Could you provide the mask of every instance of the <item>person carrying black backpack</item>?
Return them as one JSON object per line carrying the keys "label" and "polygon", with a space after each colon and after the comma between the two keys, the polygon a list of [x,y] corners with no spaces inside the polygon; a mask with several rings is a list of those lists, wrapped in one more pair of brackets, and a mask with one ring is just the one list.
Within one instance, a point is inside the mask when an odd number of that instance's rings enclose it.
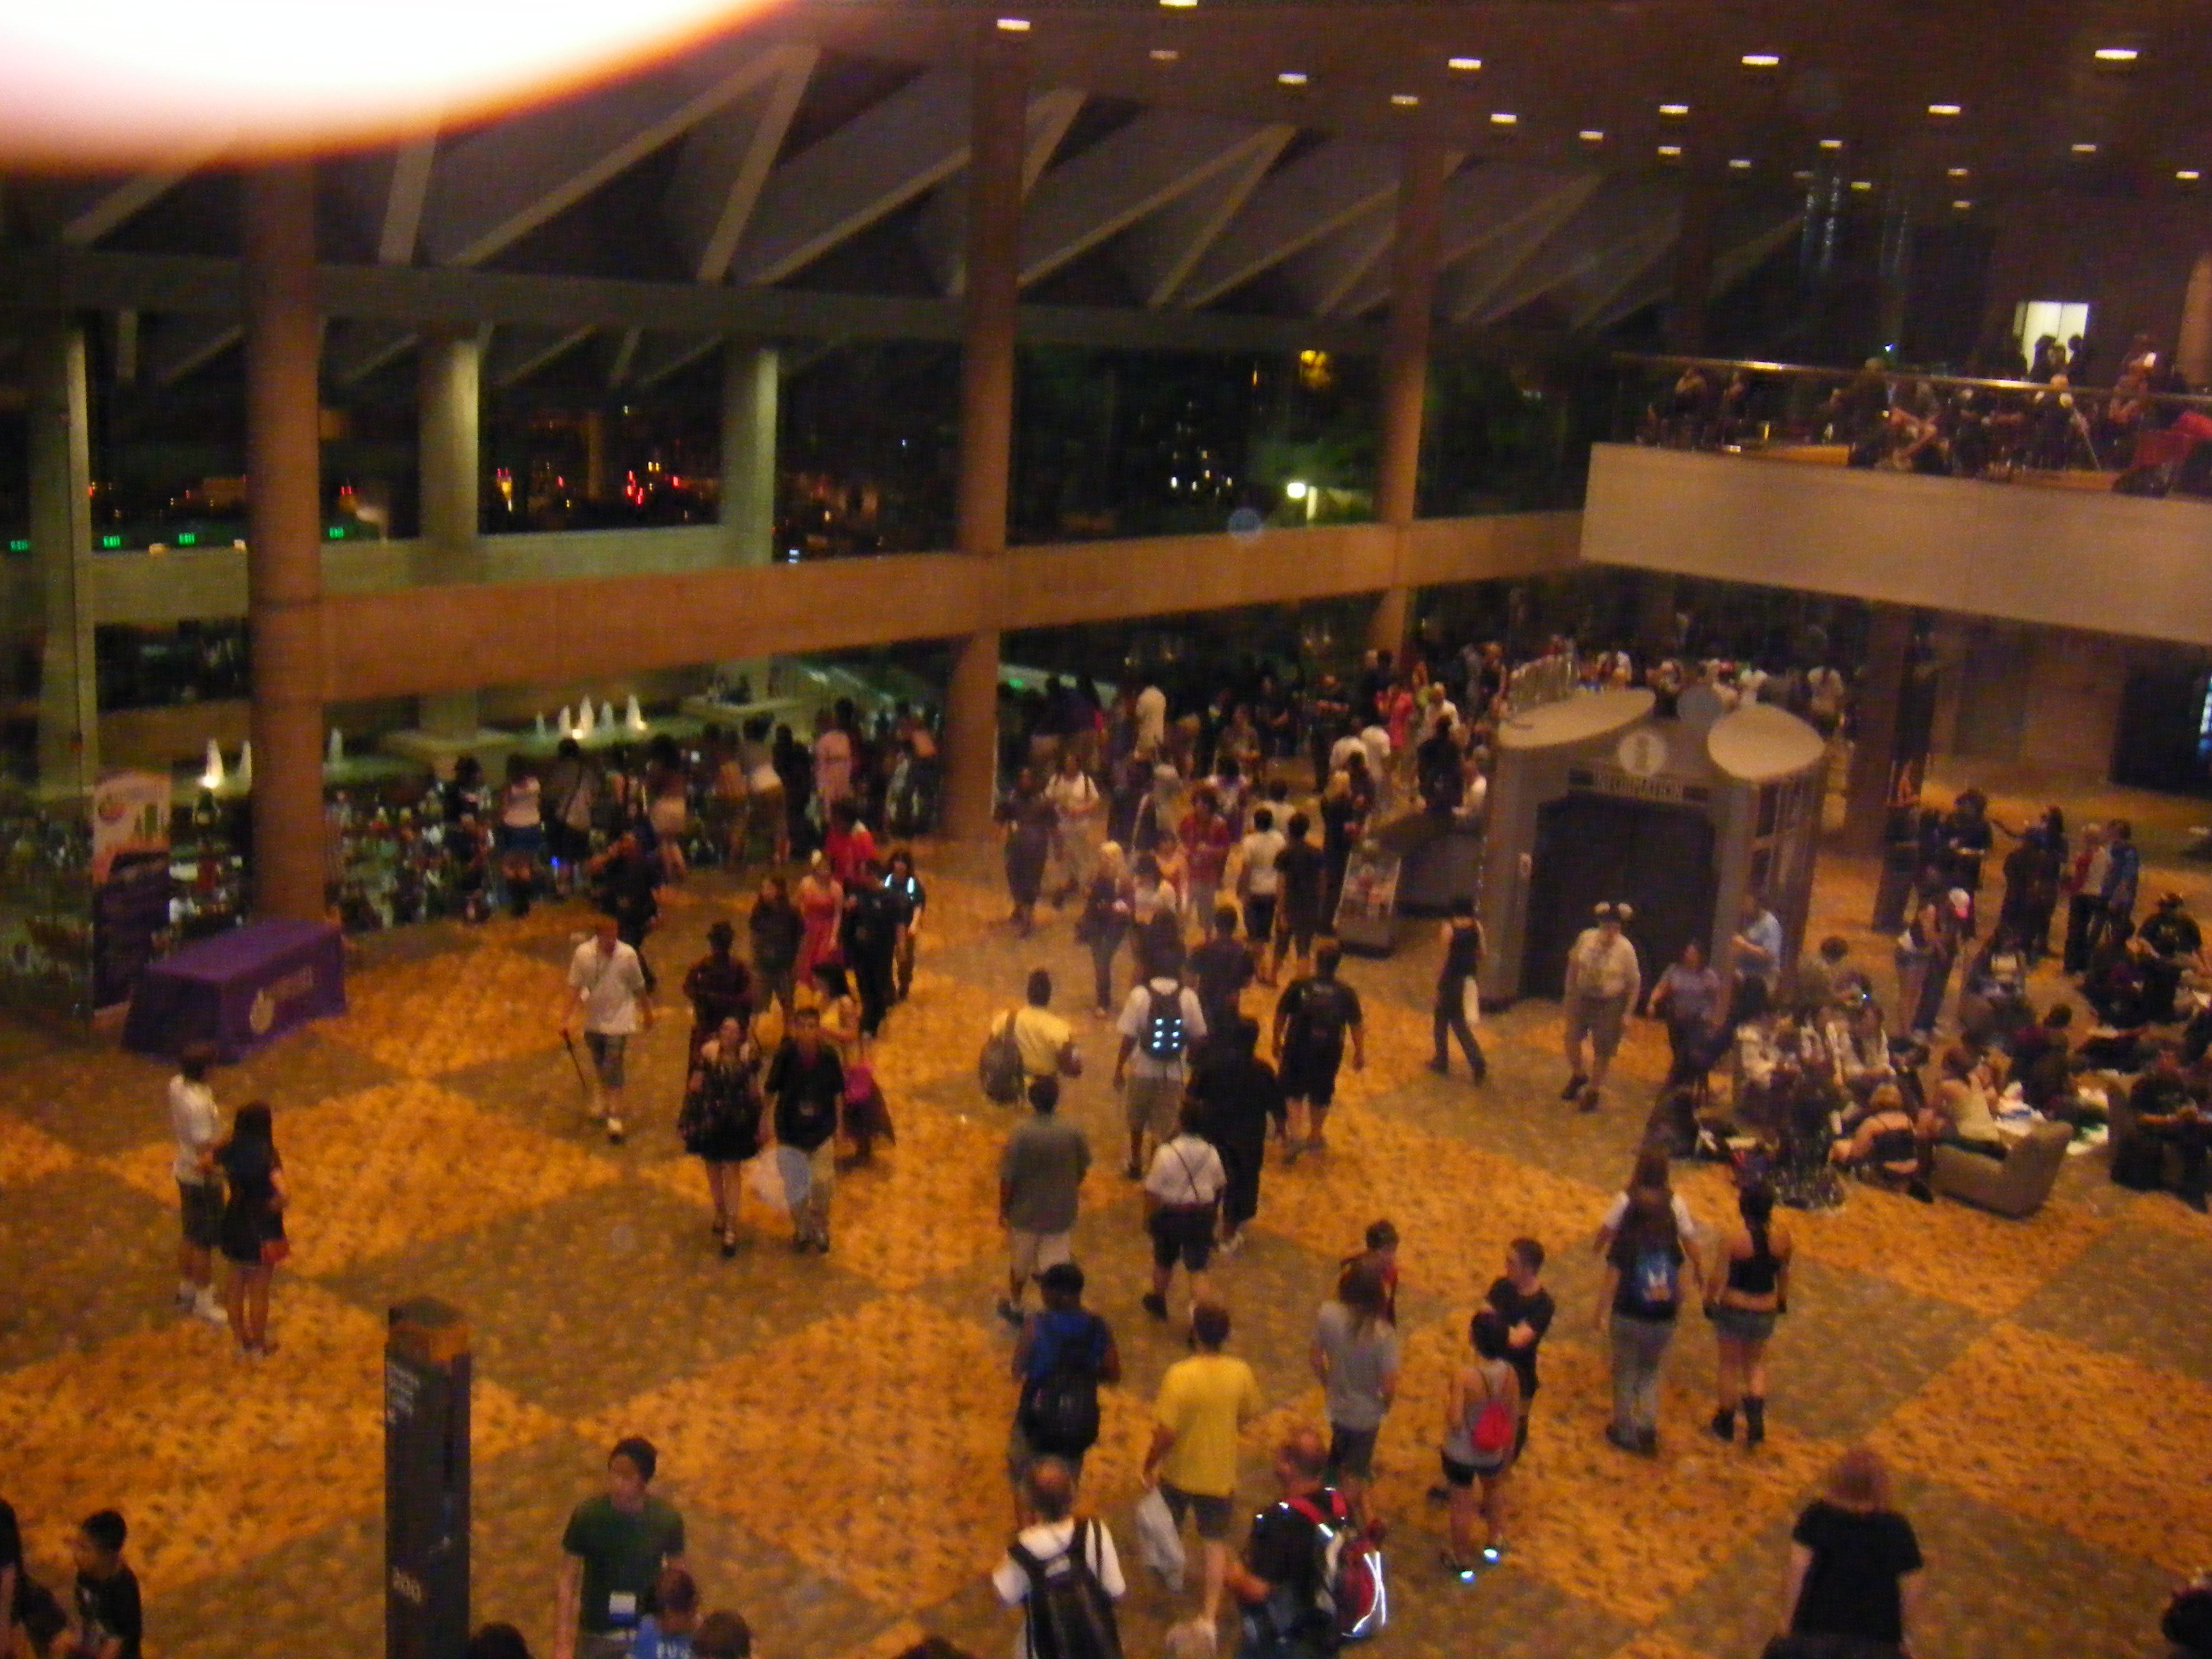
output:
{"label": "person carrying black backpack", "polygon": [[1188,1058],[1193,1045],[1209,1035],[1205,1014],[1196,991],[1182,981],[1182,954],[1179,943],[1163,951],[1152,965],[1152,975],[1131,990],[1115,1026],[1121,1038],[1112,1082],[1115,1091],[1122,1091],[1127,1078],[1126,1108],[1129,1139],[1128,1179],[1141,1180],[1146,1173],[1145,1143],[1148,1132],[1157,1146],[1173,1138],[1188,1077]]}
{"label": "person carrying black backpack", "polygon": [[1045,1306],[1027,1321],[1018,1340],[1011,1367],[1020,1390],[1008,1445],[1008,1472],[1014,1487],[1018,1522],[1031,1519],[1025,1479],[1040,1458],[1054,1458],[1066,1466],[1071,1488],[1079,1479],[1085,1454],[1099,1436],[1098,1388],[1121,1380],[1121,1362],[1113,1333],[1103,1317],[1082,1306],[1085,1278],[1079,1264],[1062,1261],[1047,1267],[1037,1279]]}
{"label": "person carrying black backpack", "polygon": [[1293,1428],[1273,1452],[1273,1471],[1281,1497],[1253,1521],[1243,1556],[1229,1563],[1224,1583],[1243,1608],[1240,1652],[1247,1659],[1328,1659],[1346,1644],[1379,1632],[1387,1617],[1380,1553],[1352,1522],[1340,1495],[1323,1484],[1328,1448],[1317,1431],[1304,1424]]}
{"label": "person carrying black backpack", "polygon": [[1024,1607],[1024,1625],[1017,1659],[1120,1659],[1122,1652],[1113,1604],[1127,1589],[1112,1534],[1099,1521],[1073,1515],[1075,1479],[1066,1462],[1045,1456],[1030,1468],[1023,1486],[1039,1519],[1018,1533],[993,1574],[993,1587],[1005,1605]]}
{"label": "person carrying black backpack", "polygon": [[1340,948],[1331,941],[1316,949],[1314,974],[1292,980],[1279,1000],[1273,1023],[1273,1044],[1286,1103],[1307,1105],[1306,1133],[1303,1141],[1287,1135],[1286,1162],[1293,1162],[1302,1152],[1326,1150],[1322,1130],[1349,1036],[1354,1069],[1364,1069],[1364,1019],[1358,994],[1338,978]]}

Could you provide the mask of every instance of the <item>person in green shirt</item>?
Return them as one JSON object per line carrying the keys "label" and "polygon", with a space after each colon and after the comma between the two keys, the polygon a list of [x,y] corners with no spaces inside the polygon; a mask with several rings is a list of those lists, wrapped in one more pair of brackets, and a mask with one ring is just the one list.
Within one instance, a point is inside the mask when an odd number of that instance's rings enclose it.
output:
{"label": "person in green shirt", "polygon": [[564,1533],[553,1659],[576,1659],[580,1648],[586,1659],[626,1654],[640,1618],[651,1610],[652,1590],[664,1568],[684,1566],[684,1523],[677,1510],[647,1490],[657,1468],[657,1451],[647,1439],[629,1436],[615,1443],[609,1458],[605,1492],[586,1500],[574,1510]]}

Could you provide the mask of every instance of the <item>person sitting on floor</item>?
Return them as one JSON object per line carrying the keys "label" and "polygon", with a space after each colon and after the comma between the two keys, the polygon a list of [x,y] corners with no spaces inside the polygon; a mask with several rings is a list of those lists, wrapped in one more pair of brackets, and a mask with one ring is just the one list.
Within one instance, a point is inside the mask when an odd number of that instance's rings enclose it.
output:
{"label": "person sitting on floor", "polygon": [[1876,1088],[1853,1133],[1833,1143],[1830,1153],[1832,1163],[1879,1185],[1908,1192],[1924,1200],[1932,1198],[1923,1179],[1924,1149],[1922,1129],[1905,1107],[1901,1091],[1893,1084]]}

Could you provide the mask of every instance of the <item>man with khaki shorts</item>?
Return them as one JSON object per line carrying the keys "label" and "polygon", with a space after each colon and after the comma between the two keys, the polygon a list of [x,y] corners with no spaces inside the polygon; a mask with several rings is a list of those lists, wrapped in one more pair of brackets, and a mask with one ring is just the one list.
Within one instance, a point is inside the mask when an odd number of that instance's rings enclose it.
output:
{"label": "man with khaki shorts", "polygon": [[[1626,1016],[1637,1004],[1641,988],[1640,964],[1636,949],[1621,931],[1634,914],[1629,904],[1599,903],[1595,908],[1594,925],[1579,934],[1568,957],[1563,998],[1565,1045],[1571,1074],[1560,1098],[1577,1102],[1583,1111],[1595,1110],[1612,1058],[1621,1039]],[[1586,1070],[1583,1056],[1586,1040],[1591,1057]]]}
{"label": "man with khaki shorts", "polygon": [[1142,1180],[1146,1171],[1145,1142],[1148,1133],[1156,1146],[1173,1138],[1188,1076],[1188,1060],[1191,1046],[1208,1034],[1197,993],[1182,981],[1182,952],[1179,943],[1162,954],[1153,977],[1132,989],[1116,1025],[1121,1037],[1113,1081],[1116,1090],[1124,1090],[1130,1155],[1125,1173],[1130,1180]]}
{"label": "man with khaki shorts", "polygon": [[1007,1297],[998,1304],[1000,1316],[1018,1328],[1024,1322],[1023,1302],[1028,1284],[1048,1267],[1072,1260],[1068,1237],[1077,1218],[1080,1185],[1091,1161],[1087,1142],[1080,1128],[1055,1116],[1060,1090],[1056,1076],[1032,1078],[1027,1088],[1033,1115],[1010,1134],[1002,1151],[1000,1170],[1000,1219],[1008,1231],[1010,1259]]}

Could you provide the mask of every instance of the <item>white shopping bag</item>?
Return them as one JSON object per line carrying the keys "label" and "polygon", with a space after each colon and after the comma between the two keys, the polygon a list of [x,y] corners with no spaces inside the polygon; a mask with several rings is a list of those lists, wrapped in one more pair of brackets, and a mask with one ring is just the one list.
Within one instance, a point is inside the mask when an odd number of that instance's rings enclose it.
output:
{"label": "white shopping bag", "polygon": [[1479,1026],[1481,1020],[1481,1006],[1480,994],[1475,977],[1470,974],[1463,981],[1462,996],[1462,1012],[1466,1022],[1470,1028]]}
{"label": "white shopping bag", "polygon": [[1183,1583],[1186,1563],[1184,1548],[1177,1525],[1161,1492],[1156,1486],[1146,1490],[1138,1502],[1133,1516],[1140,1560],[1158,1573],[1170,1589],[1180,1590]]}
{"label": "white shopping bag", "polygon": [[755,1194],[773,1210],[787,1214],[804,1203],[811,1189],[811,1174],[807,1154],[793,1147],[780,1146],[762,1153],[746,1165],[746,1183]]}

